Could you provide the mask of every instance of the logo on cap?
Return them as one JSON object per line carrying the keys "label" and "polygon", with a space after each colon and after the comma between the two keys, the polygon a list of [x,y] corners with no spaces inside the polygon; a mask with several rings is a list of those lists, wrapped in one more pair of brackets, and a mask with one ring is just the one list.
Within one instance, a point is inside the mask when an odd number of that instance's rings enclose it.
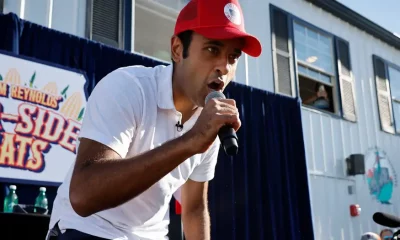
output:
{"label": "logo on cap", "polygon": [[241,16],[239,8],[234,4],[233,3],[229,3],[225,5],[224,10],[225,16],[233,23],[237,25],[240,25],[241,23]]}

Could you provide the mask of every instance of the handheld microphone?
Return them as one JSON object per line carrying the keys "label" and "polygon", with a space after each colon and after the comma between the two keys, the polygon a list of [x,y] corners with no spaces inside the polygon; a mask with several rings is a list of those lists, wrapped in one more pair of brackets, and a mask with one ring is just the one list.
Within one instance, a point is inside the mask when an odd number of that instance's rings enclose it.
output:
{"label": "handheld microphone", "polygon": [[[231,126],[227,125],[226,125],[222,127],[221,127],[218,133],[219,138],[224,148],[225,153],[230,156],[236,155],[238,151],[238,138],[235,131]],[[225,95],[222,93],[217,91],[213,91],[208,94],[205,100],[206,105],[209,100],[214,98],[225,99]]]}
{"label": "handheld microphone", "polygon": [[373,214],[373,219],[375,223],[388,227],[392,228],[396,228],[400,227],[400,218],[397,217],[389,214],[378,212],[377,212]]}

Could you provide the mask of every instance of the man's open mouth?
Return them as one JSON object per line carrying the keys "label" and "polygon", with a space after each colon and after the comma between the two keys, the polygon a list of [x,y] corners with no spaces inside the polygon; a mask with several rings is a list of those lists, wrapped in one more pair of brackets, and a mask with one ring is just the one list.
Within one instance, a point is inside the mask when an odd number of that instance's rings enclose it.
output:
{"label": "man's open mouth", "polygon": [[213,90],[216,91],[220,91],[222,90],[224,86],[224,82],[223,81],[219,79],[216,79],[214,80],[208,84],[208,87]]}

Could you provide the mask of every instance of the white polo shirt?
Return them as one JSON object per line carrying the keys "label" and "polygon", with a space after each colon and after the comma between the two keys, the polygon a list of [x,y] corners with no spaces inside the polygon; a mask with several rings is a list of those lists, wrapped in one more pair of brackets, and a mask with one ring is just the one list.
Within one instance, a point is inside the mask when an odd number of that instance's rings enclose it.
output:
{"label": "white polo shirt", "polygon": [[[109,74],[99,82],[89,97],[83,122],[79,136],[95,140],[112,148],[123,158],[128,158],[157,147],[170,140],[180,136],[192,128],[202,110],[201,108],[185,123],[182,132],[177,131],[176,124],[181,119],[181,114],[175,109],[172,91],[172,65],[149,68],[136,66],[121,68]],[[171,198],[189,178],[195,181],[208,181],[213,179],[220,143],[218,138],[206,153],[193,156],[185,161],[139,196],[117,207],[100,212],[84,218],[75,213],[70,203],[69,196],[69,189],[73,166],[69,170],[64,182],[59,188],[54,204],[50,225],[50,230],[59,220],[59,226],[62,231],[71,228],[96,236],[108,239],[151,240],[167,239],[169,220],[169,205]],[[141,181],[132,175],[131,181]],[[112,197],[113,192],[108,192],[106,197]]]}

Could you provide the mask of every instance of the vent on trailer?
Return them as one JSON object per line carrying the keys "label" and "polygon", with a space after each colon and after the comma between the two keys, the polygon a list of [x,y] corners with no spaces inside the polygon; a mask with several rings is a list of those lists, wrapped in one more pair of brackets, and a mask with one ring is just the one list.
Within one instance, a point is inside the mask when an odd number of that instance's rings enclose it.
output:
{"label": "vent on trailer", "polygon": [[88,0],[87,5],[87,29],[86,33],[88,38],[92,40],[96,41],[118,48],[123,49],[124,45],[123,38],[124,40],[123,31],[124,19],[123,12],[124,0]]}

